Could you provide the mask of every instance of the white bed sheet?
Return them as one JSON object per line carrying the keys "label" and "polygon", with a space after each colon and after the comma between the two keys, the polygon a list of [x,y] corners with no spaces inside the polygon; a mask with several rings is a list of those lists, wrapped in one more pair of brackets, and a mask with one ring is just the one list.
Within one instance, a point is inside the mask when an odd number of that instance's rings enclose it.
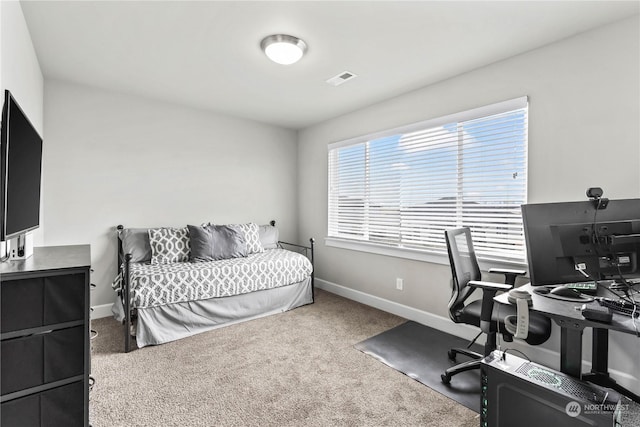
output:
{"label": "white bed sheet", "polygon": [[161,306],[138,309],[138,318],[136,328],[136,340],[139,347],[161,344],[237,323],[287,311],[313,302],[311,278],[309,277],[300,282],[290,285],[233,296],[170,304]]}

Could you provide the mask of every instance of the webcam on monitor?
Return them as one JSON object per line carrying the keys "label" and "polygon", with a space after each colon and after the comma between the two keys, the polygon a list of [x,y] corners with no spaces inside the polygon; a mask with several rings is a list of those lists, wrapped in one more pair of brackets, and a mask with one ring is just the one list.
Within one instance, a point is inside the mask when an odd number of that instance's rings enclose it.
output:
{"label": "webcam on monitor", "polygon": [[602,197],[603,193],[602,188],[598,187],[592,187],[587,189],[586,194],[589,199],[593,201],[595,207],[600,210],[605,209],[608,205],[609,199]]}

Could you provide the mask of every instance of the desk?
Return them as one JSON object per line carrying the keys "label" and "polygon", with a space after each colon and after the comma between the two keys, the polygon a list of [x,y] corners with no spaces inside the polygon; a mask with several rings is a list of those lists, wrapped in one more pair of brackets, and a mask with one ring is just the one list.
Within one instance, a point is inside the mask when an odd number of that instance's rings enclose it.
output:
{"label": "desk", "polygon": [[[608,374],[608,331],[613,330],[636,335],[636,328],[631,317],[614,312],[611,323],[605,323],[588,320],[583,317],[580,310],[584,303],[565,301],[551,298],[536,294],[532,290],[536,288],[528,284],[518,288],[529,292],[532,296],[532,304],[530,310],[541,314],[551,319],[561,327],[561,354],[560,369],[563,373],[614,389],[633,398],[638,402],[638,397],[618,385]],[[581,371],[582,355],[582,337],[585,327],[592,327],[592,368],[590,373],[582,375]],[[506,292],[494,298],[497,303],[509,304]],[[612,297],[613,295],[606,289],[599,287],[597,296]],[[640,318],[636,322],[640,330]],[[590,304],[598,304],[596,301]]]}

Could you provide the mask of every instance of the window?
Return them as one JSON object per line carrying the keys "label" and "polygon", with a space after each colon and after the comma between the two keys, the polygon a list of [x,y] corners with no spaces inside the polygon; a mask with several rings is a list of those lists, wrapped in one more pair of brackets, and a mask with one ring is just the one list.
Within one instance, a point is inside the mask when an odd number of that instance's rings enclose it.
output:
{"label": "window", "polygon": [[331,144],[329,150],[328,238],[370,244],[384,247],[423,251],[446,255],[444,229],[463,226],[471,227],[477,254],[480,259],[519,264],[526,263],[524,237],[520,205],[526,202],[527,178],[527,98],[523,97],[401,128]]}

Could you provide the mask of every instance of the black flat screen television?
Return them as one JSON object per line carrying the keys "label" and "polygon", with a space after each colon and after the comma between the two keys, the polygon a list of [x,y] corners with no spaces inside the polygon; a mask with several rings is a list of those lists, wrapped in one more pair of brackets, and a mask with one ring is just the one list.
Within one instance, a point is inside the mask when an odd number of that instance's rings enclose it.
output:
{"label": "black flat screen television", "polygon": [[594,201],[569,202],[522,205],[522,212],[531,284],[535,286],[540,285],[569,283],[608,279],[623,280],[640,277],[640,199],[610,200],[606,209],[597,209]]}
{"label": "black flat screen television", "polygon": [[41,172],[42,156],[42,139],[34,127],[9,91],[5,90],[4,103],[2,113],[0,151],[0,212],[2,216],[0,222],[0,240],[5,241],[40,227],[40,219]]}

